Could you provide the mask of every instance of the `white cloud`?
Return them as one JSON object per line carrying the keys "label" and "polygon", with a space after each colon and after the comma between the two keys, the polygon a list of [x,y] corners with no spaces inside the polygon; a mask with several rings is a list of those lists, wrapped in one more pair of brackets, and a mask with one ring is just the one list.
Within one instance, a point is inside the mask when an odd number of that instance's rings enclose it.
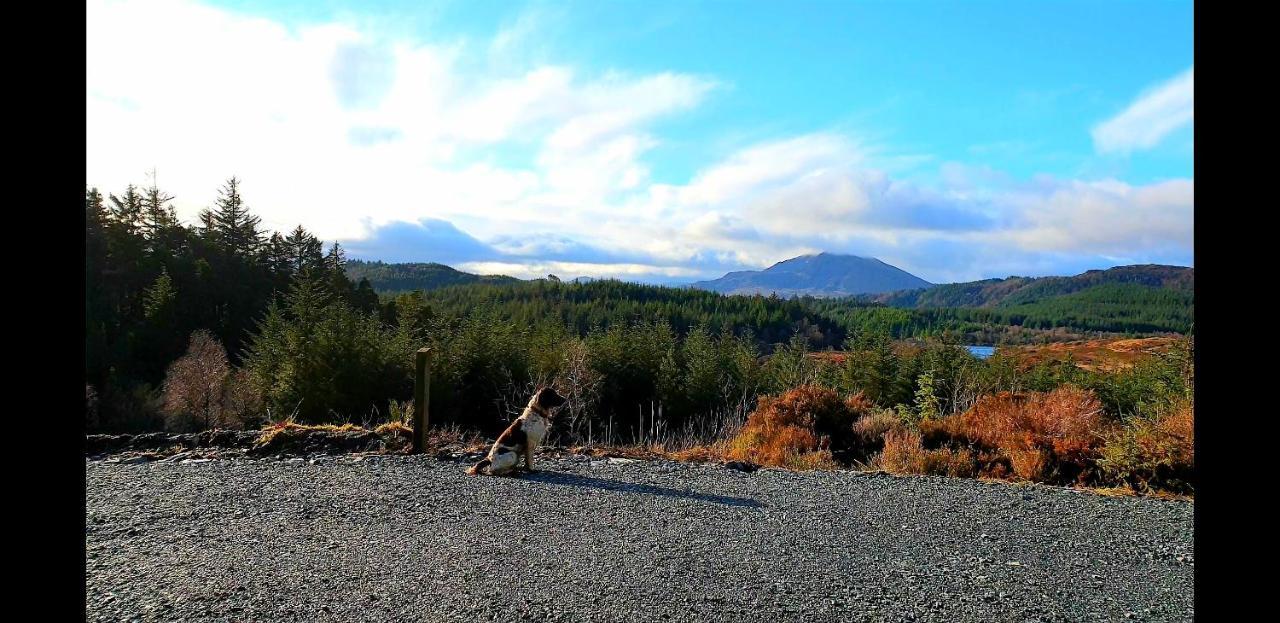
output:
{"label": "white cloud", "polygon": [[1177,76],[1144,92],[1122,112],[1094,127],[1092,133],[1095,148],[1101,153],[1127,153],[1137,150],[1150,149],[1171,133],[1193,122],[1194,104],[1193,98],[1194,84],[1193,67]]}
{"label": "white cloud", "polygon": [[1061,184],[1048,191],[1018,198],[1015,203],[1022,208],[1022,227],[1012,234],[1021,249],[1036,251],[1065,251],[1095,253],[1101,255],[1128,256],[1170,248],[1191,249],[1193,236],[1194,185],[1191,180],[1175,180],[1135,187],[1112,179],[1090,183],[1074,181]]}
{"label": "white cloud", "polygon": [[[819,131],[746,145],[701,168],[684,184],[654,183],[646,157],[662,141],[656,123],[701,105],[721,84],[712,78],[676,73],[586,75],[565,64],[471,63],[475,42],[408,41],[343,22],[296,28],[184,1],[93,0],[88,4],[87,181],[115,193],[154,166],[185,220],[210,204],[225,177],[239,175],[248,204],[269,228],[287,230],[300,223],[324,238],[355,242],[388,230],[412,242],[417,230],[386,225],[444,218],[470,243],[457,247],[463,268],[525,276],[619,276],[685,279],[712,277],[742,267],[764,267],[788,257],[825,250],[876,256],[935,281],[1032,270],[1085,257],[1190,258],[1192,192],[1190,179],[1147,185],[1048,179],[1019,182],[996,170],[943,163],[938,184],[928,185],[898,176],[902,161],[923,162],[919,156],[895,154],[842,133]],[[1180,116],[1181,77],[1154,91],[1094,132],[1110,149],[1156,142]],[[520,19],[479,47],[483,56],[518,57],[543,20]],[[432,261],[427,244],[405,243],[404,253]],[[1186,117],[1190,119],[1190,70],[1186,75]]]}
{"label": "white cloud", "polygon": [[533,261],[522,263],[494,262],[471,262],[459,264],[461,270],[478,274],[501,274],[526,279],[544,277],[552,273],[565,280],[583,276],[601,278],[613,277],[620,278],[692,278],[701,275],[700,271],[680,266],[663,266],[643,264],[619,264]]}
{"label": "white cloud", "polygon": [[761,268],[795,255],[825,250],[875,256],[934,281],[983,278],[994,274],[1037,273],[1090,262],[1095,266],[1112,258],[1150,258],[1142,261],[1190,262],[1194,199],[1192,180],[1174,180],[1135,186],[1115,180],[1079,181],[1042,176],[1023,182],[992,168],[943,163],[936,186],[895,178],[877,166],[869,150],[839,137],[817,134],[750,146],[701,171],[688,185],[651,187],[648,213],[663,215],[656,223],[638,222],[630,228],[631,238],[617,237],[653,257],[674,263],[707,263],[710,275],[726,264]]}
{"label": "white cloud", "polygon": [[[324,238],[358,238],[380,223],[484,214],[487,236],[513,231],[530,221],[564,226],[582,213],[575,206],[600,205],[613,192],[641,187],[649,176],[639,157],[656,143],[645,126],[665,116],[697,105],[715,84],[707,79],[681,74],[579,76],[569,67],[543,65],[517,75],[479,74],[461,65],[462,46],[389,39],[343,23],[293,28],[187,1],[97,0],[88,3],[87,75],[88,181],[114,193],[156,165],[162,185],[176,196],[180,215],[189,219],[211,202],[222,179],[234,174],[244,179],[246,199],[269,227],[287,228],[301,222]],[[496,166],[458,155],[468,149],[533,145],[528,162]],[[534,22],[521,22],[493,42],[503,53],[511,53]],[[530,214],[530,204],[560,208]]]}

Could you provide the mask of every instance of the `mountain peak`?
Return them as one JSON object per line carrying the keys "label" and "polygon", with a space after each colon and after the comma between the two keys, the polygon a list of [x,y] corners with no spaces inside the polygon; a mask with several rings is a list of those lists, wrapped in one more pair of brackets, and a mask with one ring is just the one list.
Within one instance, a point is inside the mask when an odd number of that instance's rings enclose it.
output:
{"label": "mountain peak", "polygon": [[778,262],[763,271],[737,271],[729,273],[719,279],[693,283],[692,287],[730,294],[765,294],[776,293],[782,296],[799,295],[830,297],[884,293],[898,290],[930,287],[930,283],[878,259],[853,255],[822,252],[799,256]]}

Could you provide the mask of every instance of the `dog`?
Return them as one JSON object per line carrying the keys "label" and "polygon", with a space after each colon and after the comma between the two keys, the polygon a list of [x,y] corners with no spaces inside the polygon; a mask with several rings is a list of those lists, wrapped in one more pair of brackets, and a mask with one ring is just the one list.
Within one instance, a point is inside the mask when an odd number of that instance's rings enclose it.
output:
{"label": "dog", "polygon": [[520,457],[523,455],[527,472],[531,473],[535,471],[532,464],[533,451],[541,443],[550,427],[554,410],[568,401],[550,387],[541,387],[533,396],[522,413],[497,439],[486,457],[467,470],[467,474],[507,475],[518,467]]}

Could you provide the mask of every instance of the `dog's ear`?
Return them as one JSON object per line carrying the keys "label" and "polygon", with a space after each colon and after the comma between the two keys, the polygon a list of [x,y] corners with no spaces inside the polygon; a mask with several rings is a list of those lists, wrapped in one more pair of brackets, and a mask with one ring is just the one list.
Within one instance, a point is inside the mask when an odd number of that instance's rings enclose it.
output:
{"label": "dog's ear", "polygon": [[538,390],[535,399],[540,407],[550,410],[561,406],[567,402],[565,398],[556,392],[554,388],[547,386]]}

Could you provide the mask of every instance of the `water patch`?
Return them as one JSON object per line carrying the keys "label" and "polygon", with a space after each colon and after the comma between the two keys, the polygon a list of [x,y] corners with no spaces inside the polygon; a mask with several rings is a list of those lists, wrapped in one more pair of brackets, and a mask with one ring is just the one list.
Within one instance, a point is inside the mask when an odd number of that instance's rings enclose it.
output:
{"label": "water patch", "polygon": [[966,345],[965,348],[974,356],[979,359],[986,359],[990,357],[994,354],[996,347],[992,346],[988,346]]}

